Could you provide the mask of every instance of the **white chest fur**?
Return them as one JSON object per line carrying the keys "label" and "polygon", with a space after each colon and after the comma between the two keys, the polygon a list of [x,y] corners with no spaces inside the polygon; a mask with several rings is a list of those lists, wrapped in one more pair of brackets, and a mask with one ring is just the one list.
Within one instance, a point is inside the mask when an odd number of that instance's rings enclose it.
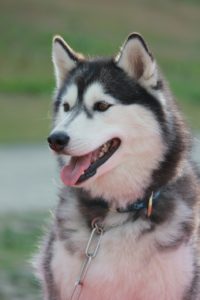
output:
{"label": "white chest fur", "polygon": [[[80,300],[143,300],[182,300],[184,293],[191,282],[193,270],[192,259],[192,254],[189,245],[183,245],[176,249],[164,251],[160,251],[155,248],[153,234],[145,234],[138,239],[129,225],[120,228],[111,230],[105,233],[102,240],[98,254],[91,264],[84,282]],[[73,289],[74,284],[80,272],[81,265],[84,259],[77,254],[73,254],[68,252],[61,241],[56,241],[54,247],[54,254],[51,266],[55,282],[60,294],[60,300],[68,300]]]}

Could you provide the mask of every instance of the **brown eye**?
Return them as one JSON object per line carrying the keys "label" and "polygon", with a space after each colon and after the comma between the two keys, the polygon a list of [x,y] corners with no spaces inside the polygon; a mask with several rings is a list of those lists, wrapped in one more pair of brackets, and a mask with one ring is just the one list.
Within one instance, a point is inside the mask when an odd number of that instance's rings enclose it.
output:
{"label": "brown eye", "polygon": [[112,105],[104,101],[98,101],[100,102],[96,102],[94,105],[94,110],[97,111],[103,112],[107,110],[111,105],[112,107]]}
{"label": "brown eye", "polygon": [[63,105],[64,111],[67,112],[70,110],[70,107],[68,103],[66,101]]}

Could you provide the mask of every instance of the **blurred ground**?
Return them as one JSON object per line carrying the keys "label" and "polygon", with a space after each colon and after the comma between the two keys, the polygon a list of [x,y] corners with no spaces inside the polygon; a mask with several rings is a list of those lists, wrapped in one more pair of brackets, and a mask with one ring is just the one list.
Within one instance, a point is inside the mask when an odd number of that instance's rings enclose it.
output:
{"label": "blurred ground", "polygon": [[[0,199],[0,214],[9,212],[13,212],[17,213],[22,212],[39,210],[46,210],[48,211],[56,205],[59,182],[59,175],[57,171],[56,162],[52,154],[46,145],[36,145],[32,146],[28,145],[22,145],[18,146],[5,146],[0,149],[0,180],[1,184]],[[196,136],[194,139],[194,147],[193,156],[200,166],[200,136]]]}
{"label": "blurred ground", "polygon": [[39,209],[49,209],[56,203],[57,195],[56,182],[59,178],[56,179],[56,165],[52,154],[46,145],[24,145],[3,146],[0,150],[0,180],[1,184],[0,199],[0,213],[13,212],[20,213],[18,212],[33,211]]}

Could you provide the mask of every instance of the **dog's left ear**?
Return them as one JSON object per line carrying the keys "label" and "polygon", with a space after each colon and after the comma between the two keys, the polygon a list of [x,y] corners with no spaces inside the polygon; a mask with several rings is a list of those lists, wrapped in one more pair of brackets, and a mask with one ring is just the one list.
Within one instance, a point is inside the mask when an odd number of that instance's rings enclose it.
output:
{"label": "dog's left ear", "polygon": [[137,80],[142,84],[146,86],[155,85],[157,82],[157,69],[155,61],[144,40],[140,34],[136,33],[131,33],[128,38],[124,44],[120,52],[116,58],[117,65],[125,71],[130,76]]}
{"label": "dog's left ear", "polygon": [[61,87],[63,82],[67,76],[67,75],[72,69],[76,67],[77,63],[82,60],[83,60],[83,56],[82,55],[77,53],[65,42],[63,38],[59,36],[55,36],[53,40],[52,55],[53,65],[54,63],[55,74],[57,86],[57,88]]}

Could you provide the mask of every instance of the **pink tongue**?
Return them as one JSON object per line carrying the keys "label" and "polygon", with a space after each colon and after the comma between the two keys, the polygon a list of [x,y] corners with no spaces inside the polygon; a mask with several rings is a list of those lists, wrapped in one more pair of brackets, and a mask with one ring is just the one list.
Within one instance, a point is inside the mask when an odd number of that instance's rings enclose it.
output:
{"label": "pink tongue", "polygon": [[65,185],[71,186],[75,185],[77,181],[86,169],[90,166],[92,157],[92,152],[88,154],[80,157],[73,157],[70,161],[69,165],[64,166],[62,170],[61,171],[61,179]]}

